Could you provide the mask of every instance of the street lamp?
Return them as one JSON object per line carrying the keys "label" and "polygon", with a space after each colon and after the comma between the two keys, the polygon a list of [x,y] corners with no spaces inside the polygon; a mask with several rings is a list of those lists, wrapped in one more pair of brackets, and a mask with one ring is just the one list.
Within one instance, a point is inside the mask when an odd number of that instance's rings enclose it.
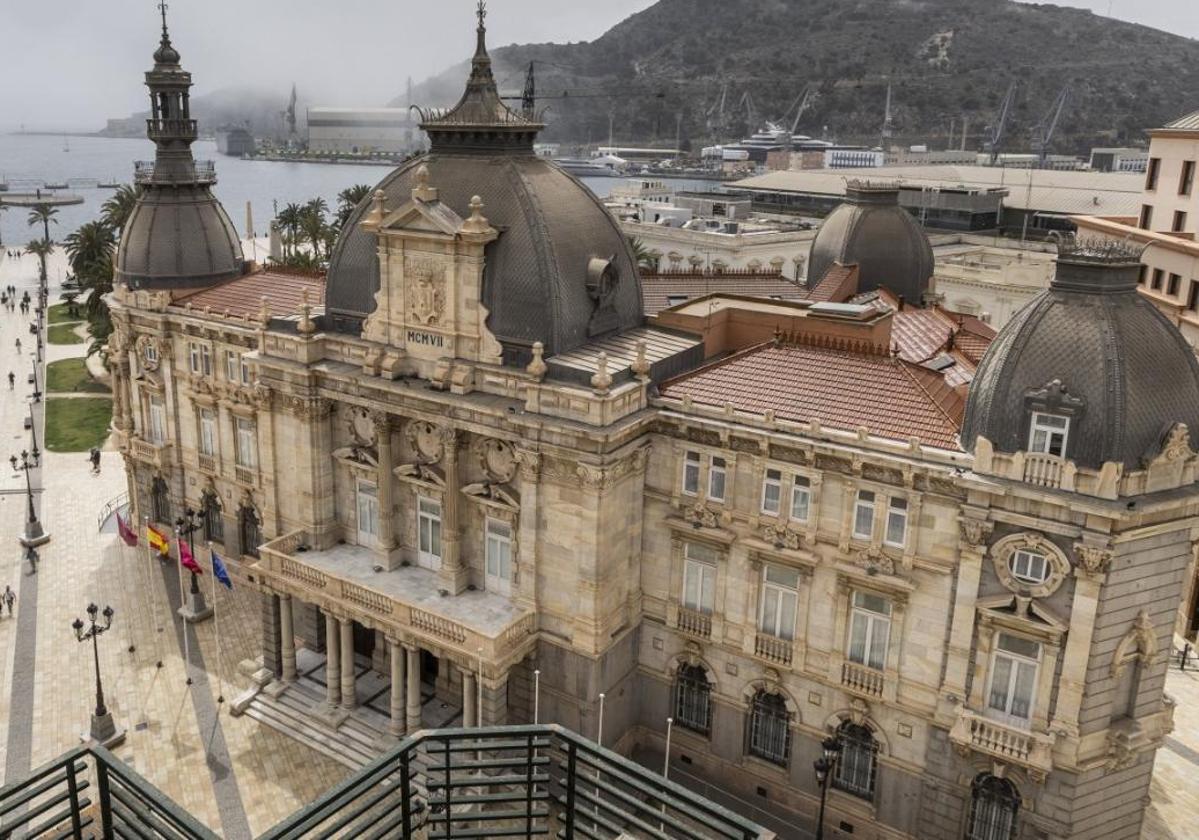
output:
{"label": "street lamp", "polygon": [[37,442],[36,435],[36,425],[33,413],[32,403],[28,405],[29,411],[30,426],[32,441],[32,448],[31,455],[34,465],[37,466],[40,464],[40,453]]}
{"label": "street lamp", "polygon": [[34,390],[32,396],[34,402],[40,402],[42,394],[41,393],[38,381],[38,369],[36,360],[33,365],[33,380]]}
{"label": "street lamp", "polygon": [[[187,602],[181,608],[181,613],[185,619],[194,623],[209,617],[212,613],[212,608],[207,605],[200,587],[197,574],[190,570],[191,579]],[[201,528],[204,517],[188,506],[182,516],[176,519],[175,524],[177,532],[181,538],[186,537],[191,555],[195,559],[194,540],[193,534]]]}
{"label": "street lamp", "polygon": [[816,840],[823,840],[824,817],[828,791],[838,758],[842,749],[842,745],[838,736],[832,735],[822,741],[822,756],[814,762],[814,768],[821,795],[819,813],[816,831]]}
{"label": "street lamp", "polygon": [[29,471],[36,467],[30,460],[30,454],[27,450],[23,450],[20,455],[20,463],[18,467],[18,456],[14,455],[10,456],[10,462],[14,471],[22,470],[25,474],[27,489],[27,520],[24,534],[19,539],[20,543],[26,547],[41,545],[49,541],[50,536],[45,533],[37,517],[34,505]]}
{"label": "street lamp", "polygon": [[[90,626],[85,632],[85,622],[77,617],[72,624],[77,640],[82,643],[90,640],[93,646],[96,686],[96,706],[91,718],[89,734],[91,739],[97,743],[110,748],[123,739],[124,733],[117,731],[112,715],[105,706],[98,654],[98,637],[111,628],[114,611],[110,606],[106,606],[101,613],[96,604],[90,603],[86,609]],[[104,622],[102,626],[97,623],[97,614],[103,615]]]}

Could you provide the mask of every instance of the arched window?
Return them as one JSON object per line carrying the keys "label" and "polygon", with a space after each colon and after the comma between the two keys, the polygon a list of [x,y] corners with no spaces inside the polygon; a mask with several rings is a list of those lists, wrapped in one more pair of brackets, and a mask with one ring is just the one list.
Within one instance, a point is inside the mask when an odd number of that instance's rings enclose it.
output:
{"label": "arched window", "polygon": [[987,774],[980,774],[972,783],[972,800],[966,840],[1013,840],[1017,832],[1017,817],[1019,805],[1019,795],[1016,789],[1009,781]]}
{"label": "arched window", "polygon": [[753,755],[782,766],[786,766],[790,750],[790,717],[785,700],[780,694],[760,690],[755,694],[752,704],[750,723],[749,751]]}
{"label": "arched window", "polygon": [[833,782],[836,787],[846,792],[867,800],[873,800],[876,777],[878,744],[869,728],[846,720],[838,729],[838,735],[842,748],[836,766]]}
{"label": "arched window", "polygon": [[205,539],[211,542],[224,543],[224,529],[222,515],[222,510],[218,496],[214,492],[206,491],[202,498],[202,511],[204,519],[204,529]]}
{"label": "arched window", "polygon": [[674,723],[697,732],[709,734],[711,726],[711,687],[703,667],[699,665],[682,665],[677,674],[675,686]]}
{"label": "arched window", "polygon": [[172,521],[170,507],[169,489],[164,479],[160,476],[154,478],[151,489],[151,500],[152,516],[154,521],[168,523]]}
{"label": "arched window", "polygon": [[262,537],[259,518],[253,507],[243,505],[239,510],[239,534],[242,554],[257,558],[259,554],[258,547],[262,541]]}

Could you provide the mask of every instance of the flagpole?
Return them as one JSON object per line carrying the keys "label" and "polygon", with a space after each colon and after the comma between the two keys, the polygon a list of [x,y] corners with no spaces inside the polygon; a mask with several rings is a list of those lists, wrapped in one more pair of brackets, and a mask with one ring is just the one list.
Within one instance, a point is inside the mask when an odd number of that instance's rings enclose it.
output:
{"label": "flagpole", "polygon": [[146,544],[146,555],[147,559],[146,570],[148,586],[147,597],[151,599],[153,623],[153,632],[157,657],[156,669],[161,669],[163,665],[158,604],[154,585],[152,556],[150,552],[151,547],[148,536],[149,520],[148,515],[143,515],[143,538]]}
{"label": "flagpole", "polygon": [[182,560],[182,546],[180,530],[176,527],[175,532],[177,543],[177,567],[181,606],[178,614],[182,623],[185,652],[185,661],[184,666],[186,677],[186,685],[192,685],[192,679],[190,673],[191,662],[190,657],[190,647],[188,633],[188,624],[182,611],[185,604],[185,595]]}
{"label": "flagpole", "polygon": [[[124,622],[126,639],[128,648],[128,652],[132,654],[137,650],[133,640],[132,627],[134,613],[130,605],[130,601],[131,595],[126,588],[120,585],[120,579],[118,576],[117,580],[119,588],[125,590],[124,595],[124,599],[127,616]],[[119,542],[121,546],[118,552],[122,567],[124,564],[124,548],[129,547],[125,542],[124,535],[119,535]]]}
{"label": "flagpole", "polygon": [[210,558],[210,567],[212,582],[212,599],[215,641],[217,654],[218,686],[218,705],[224,703],[223,690],[223,664],[219,628],[219,613],[218,602],[217,579],[210,540],[205,542],[208,549]]}

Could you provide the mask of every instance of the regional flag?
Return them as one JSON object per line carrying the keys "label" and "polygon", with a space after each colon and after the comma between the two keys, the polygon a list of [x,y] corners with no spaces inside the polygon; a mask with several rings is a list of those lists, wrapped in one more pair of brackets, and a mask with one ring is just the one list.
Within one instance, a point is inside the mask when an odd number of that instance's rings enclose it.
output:
{"label": "regional flag", "polygon": [[180,539],[178,543],[179,547],[179,559],[181,565],[196,574],[203,574],[202,569],[194,558],[187,543]]}
{"label": "regional flag", "polygon": [[150,546],[158,551],[161,555],[165,556],[169,554],[169,541],[168,537],[157,530],[152,526],[146,525],[146,534],[147,540]]}
{"label": "regional flag", "polygon": [[215,579],[232,591],[232,582],[225,563],[215,551],[210,549],[211,560],[213,572]]}
{"label": "regional flag", "polygon": [[126,545],[130,547],[136,547],[138,544],[138,537],[118,512],[117,517],[119,536]]}

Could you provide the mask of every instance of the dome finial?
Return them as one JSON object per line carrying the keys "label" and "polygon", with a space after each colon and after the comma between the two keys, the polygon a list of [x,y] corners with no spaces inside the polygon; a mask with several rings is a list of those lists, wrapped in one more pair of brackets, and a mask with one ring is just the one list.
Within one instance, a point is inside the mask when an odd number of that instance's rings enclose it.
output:
{"label": "dome finial", "polygon": [[174,48],[171,43],[167,24],[166,13],[168,5],[164,0],[160,0],[158,6],[161,16],[162,25],[160,46],[153,56],[157,64],[177,64],[180,58],[179,53]]}

